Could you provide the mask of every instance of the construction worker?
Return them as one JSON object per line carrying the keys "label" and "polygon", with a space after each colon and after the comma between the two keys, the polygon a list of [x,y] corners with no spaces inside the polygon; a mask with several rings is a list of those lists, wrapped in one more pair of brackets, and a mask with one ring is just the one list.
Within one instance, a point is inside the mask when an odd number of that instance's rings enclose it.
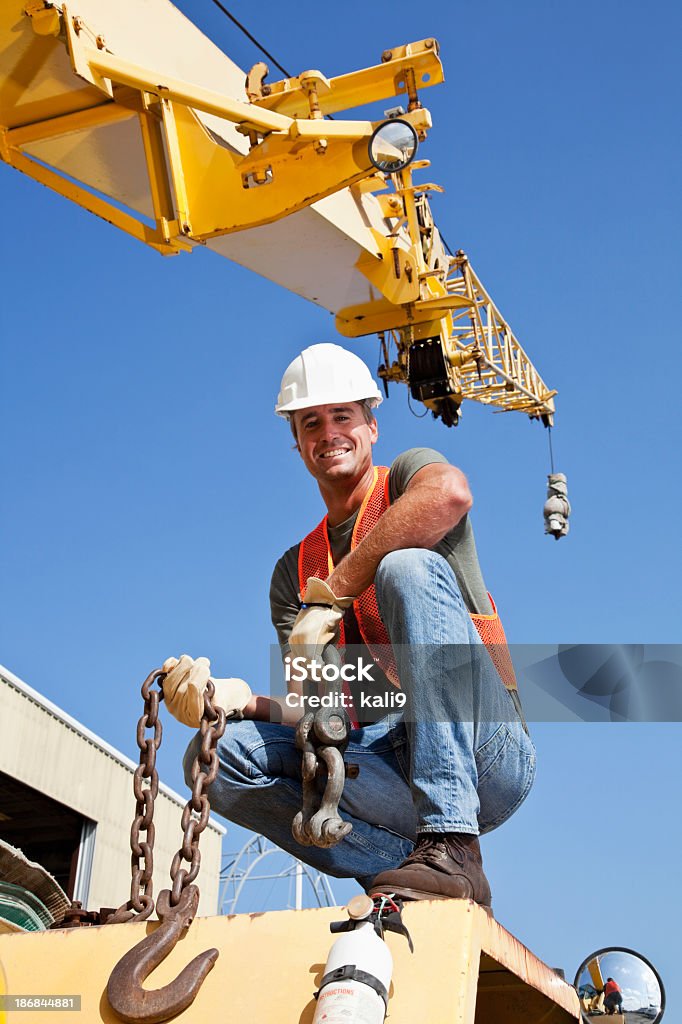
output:
{"label": "construction worker", "polygon": [[[360,765],[359,778],[346,780],[339,811],[353,831],[331,849],[297,844],[290,825],[301,804],[301,753],[295,746],[293,727],[303,712],[297,701],[254,696],[244,681],[215,679],[215,700],[243,720],[230,722],[218,747],[221,769],[209,792],[213,810],[260,834],[317,869],[338,877],[355,877],[367,891],[393,892],[405,898],[469,898],[490,907],[490,888],[483,870],[478,836],[503,823],[527,796],[534,778],[535,752],[521,716],[510,662],[504,645],[490,648],[507,685],[502,682],[480,637],[503,642],[503,633],[481,575],[468,513],[473,501],[464,475],[433,449],[413,449],[400,455],[388,470],[372,464],[378,429],[373,411],[383,399],[365,363],[339,346],[326,344],[309,347],[289,365],[283,377],[276,412],[289,421],[301,459],[316,482],[327,511],[324,521],[278,560],[271,582],[271,613],[285,661],[310,668],[311,651],[321,652],[329,642],[355,643],[375,672],[354,707],[361,726],[352,732],[345,760]],[[186,657],[166,661],[165,699],[170,712],[186,724],[199,725],[210,667],[207,660]],[[188,770],[197,751],[197,736],[184,758]],[[390,703],[396,693],[404,695],[401,714]],[[359,704],[371,704],[373,715],[364,714]]]}

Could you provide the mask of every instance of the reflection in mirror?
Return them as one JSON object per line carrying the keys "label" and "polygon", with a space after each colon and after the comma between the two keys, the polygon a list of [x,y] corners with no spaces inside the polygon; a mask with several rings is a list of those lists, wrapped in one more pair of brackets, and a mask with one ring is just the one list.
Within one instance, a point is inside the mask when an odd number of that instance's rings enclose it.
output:
{"label": "reflection in mirror", "polygon": [[665,996],[662,982],[656,970],[644,957],[632,950],[621,948],[607,948],[592,954],[583,962],[576,975],[575,984],[580,1000],[583,1023],[590,1024],[605,1017],[610,1019],[613,1024],[657,1024],[662,1018],[665,1005]]}
{"label": "reflection in mirror", "polygon": [[369,142],[369,156],[371,161],[378,169],[388,173],[394,173],[408,166],[413,160],[417,150],[418,143],[416,131],[408,122],[398,119],[393,119],[379,126],[374,132]]}

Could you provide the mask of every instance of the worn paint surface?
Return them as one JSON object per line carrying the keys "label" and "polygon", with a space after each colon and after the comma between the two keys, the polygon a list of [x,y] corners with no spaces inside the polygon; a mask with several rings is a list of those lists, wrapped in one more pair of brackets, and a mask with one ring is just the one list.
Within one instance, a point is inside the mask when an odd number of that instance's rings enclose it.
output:
{"label": "worn paint surface", "polygon": [[[414,939],[415,952],[412,956],[403,937],[389,934],[387,940],[395,960],[389,1007],[391,1024],[410,1024],[419,1019],[434,1024],[475,1024],[478,986],[497,978],[496,991],[504,981],[514,993],[513,1012],[499,1015],[500,1024],[528,1024],[527,1007],[557,1024],[579,1020],[577,993],[482,910],[467,901],[440,901],[408,905],[403,917]],[[175,1020],[203,1024],[208,1020],[282,1020],[310,1024],[315,1009],[314,992],[320,982],[331,941],[329,924],[343,915],[336,908],[197,919],[166,961],[149,978],[149,988],[168,984],[194,956],[215,945],[221,953],[194,1004]],[[156,925],[131,924],[0,937],[0,962],[5,964],[10,992],[81,994],[82,1013],[62,1012],[59,1024],[88,1021],[115,1022],[104,993],[110,971],[121,956]],[[23,1013],[21,1024],[44,1023],[44,1016]],[[479,965],[485,972],[479,980]]]}

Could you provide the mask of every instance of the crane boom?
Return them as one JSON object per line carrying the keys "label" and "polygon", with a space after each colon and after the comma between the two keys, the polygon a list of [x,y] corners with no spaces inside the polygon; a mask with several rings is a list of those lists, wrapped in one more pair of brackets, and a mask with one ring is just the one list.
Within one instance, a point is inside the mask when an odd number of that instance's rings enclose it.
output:
{"label": "crane boom", "polygon": [[394,171],[378,170],[367,145],[387,121],[348,120],[337,115],[360,105],[397,96],[407,102],[399,117],[421,141],[431,128],[431,117],[419,100],[418,87],[444,81],[436,40],[428,39],[383,51],[379,64],[330,79],[316,70],[269,84],[263,63],[244,73],[166,0],[116,0],[74,0],[69,5],[41,0],[7,0],[0,13],[0,156],[5,162],[168,256],[204,245],[334,313],[339,333],[352,338],[378,332],[385,352],[383,379],[407,382],[413,395],[449,424],[455,423],[464,398],[552,421],[553,397],[461,253],[449,255],[433,220],[428,195],[440,186],[414,183],[412,174],[430,165],[419,159]]}

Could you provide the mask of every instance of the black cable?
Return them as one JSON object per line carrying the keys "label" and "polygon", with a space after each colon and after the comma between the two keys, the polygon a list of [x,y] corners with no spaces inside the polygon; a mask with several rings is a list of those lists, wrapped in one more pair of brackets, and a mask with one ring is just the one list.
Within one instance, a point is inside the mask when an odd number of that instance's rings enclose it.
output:
{"label": "black cable", "polygon": [[247,37],[287,78],[293,77],[274,57],[267,49],[261,45],[258,41],[235,16],[231,14],[219,0],[211,0]]}
{"label": "black cable", "polygon": [[[267,49],[265,49],[237,18],[228,11],[219,0],[211,0],[248,38],[287,78],[295,77],[281,65]],[[333,115],[329,114],[324,116],[331,120],[334,120]]]}
{"label": "black cable", "polygon": [[423,418],[427,415],[429,411],[428,407],[425,407],[424,413],[420,414],[415,412],[411,402],[411,397],[408,384],[407,396],[407,400],[408,408],[414,417],[419,419]]}
{"label": "black cable", "polygon": [[454,254],[443,234],[439,229],[440,238],[444,245],[446,250],[451,257],[454,257]]}
{"label": "black cable", "polygon": [[554,474],[554,464],[552,442],[552,430],[551,426],[548,426],[549,449],[550,453],[550,457],[551,473]]}

